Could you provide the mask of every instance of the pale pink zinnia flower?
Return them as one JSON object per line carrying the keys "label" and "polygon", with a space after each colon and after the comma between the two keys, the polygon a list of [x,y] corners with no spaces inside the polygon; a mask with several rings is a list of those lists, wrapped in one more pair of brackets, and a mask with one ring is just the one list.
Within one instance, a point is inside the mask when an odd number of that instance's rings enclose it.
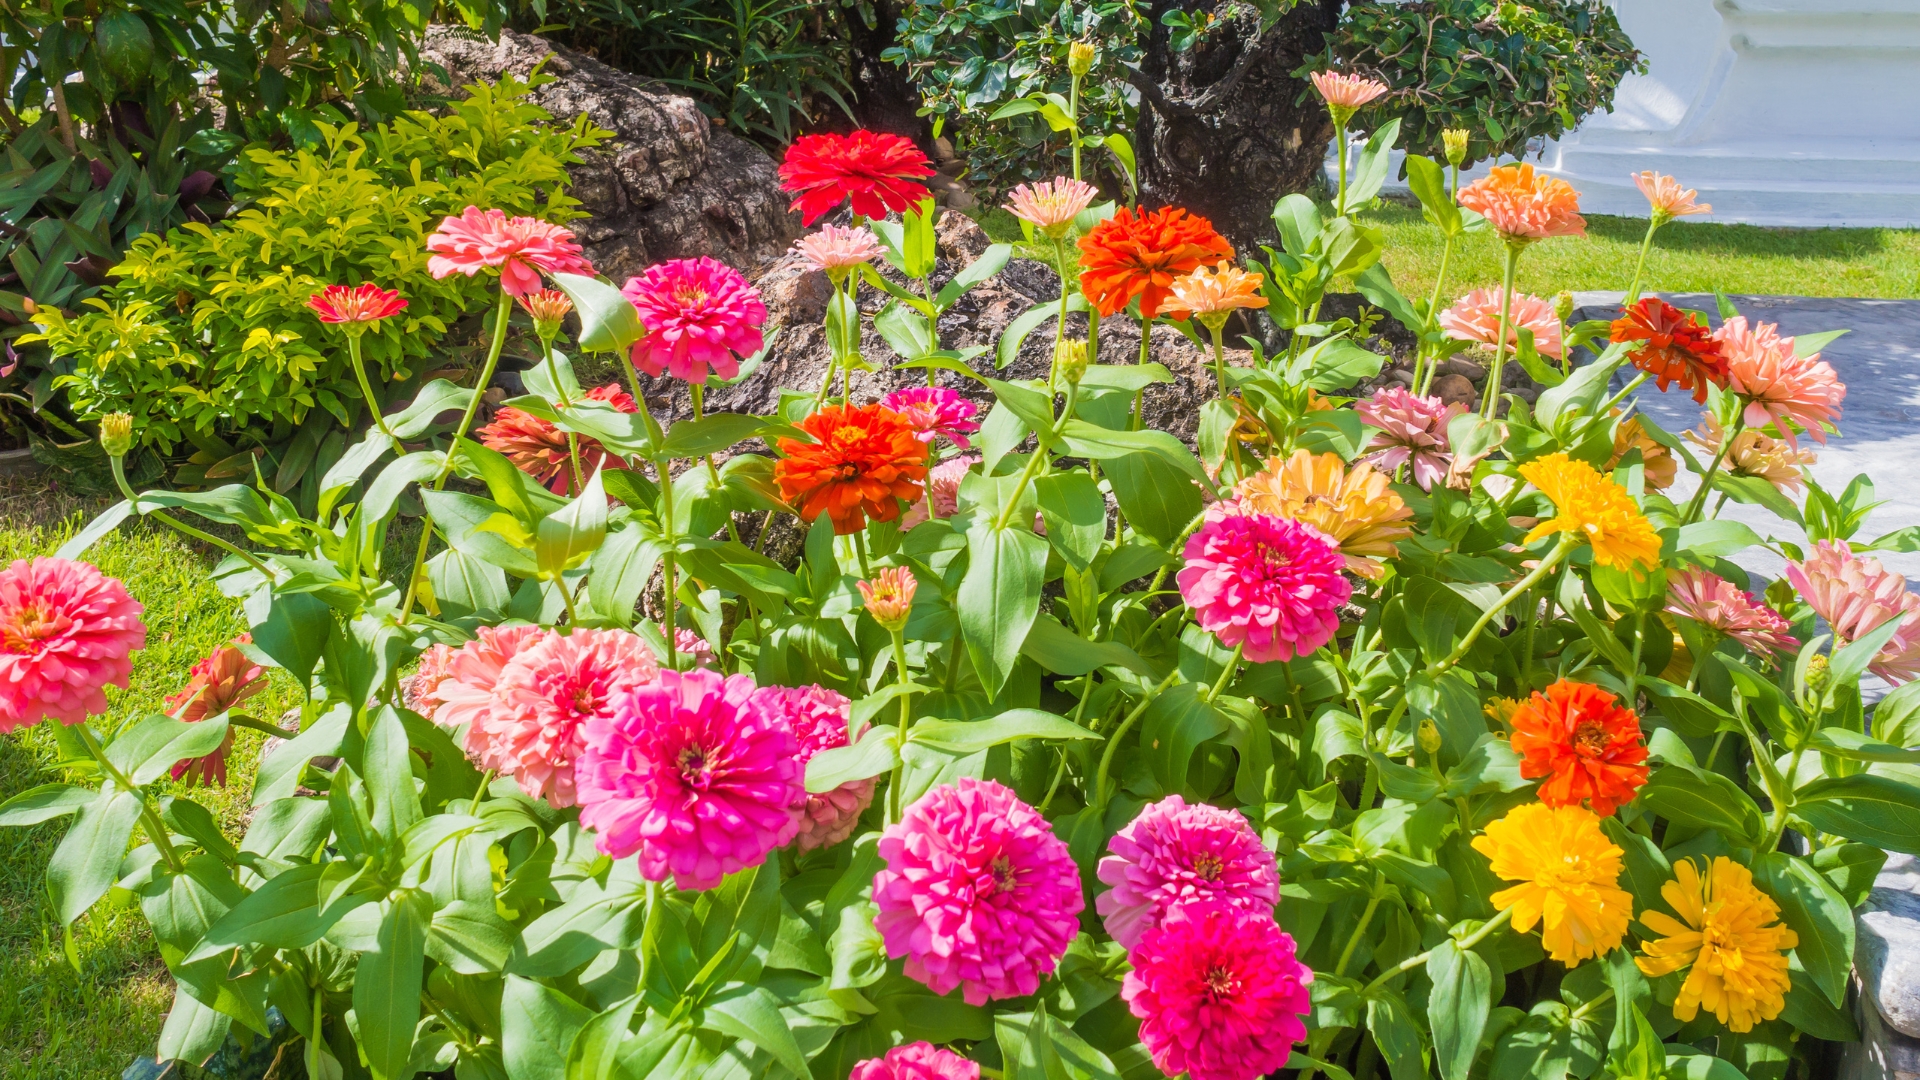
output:
{"label": "pale pink zinnia flower", "polygon": [[1085,182],[1065,177],[1058,177],[1051,180],[1019,185],[1009,192],[1006,208],[1013,216],[1029,223],[1047,236],[1057,239],[1063,236],[1079,214],[1090,206],[1098,190]]}
{"label": "pale pink zinnia flower", "polygon": [[141,621],[142,605],[131,599],[120,580],[103,576],[93,565],[57,558],[14,560],[0,575],[0,734],[32,726],[47,716],[71,726],[107,709],[104,686],[127,687],[131,670],[130,652],[144,648],[147,630]]}
{"label": "pale pink zinnia flower", "polygon": [[[1724,458],[1724,467],[1734,475],[1760,477],[1783,493],[1800,494],[1804,487],[1804,468],[1815,463],[1817,456],[1812,448],[1797,448],[1756,428],[1746,426],[1736,434]],[[1683,437],[1701,447],[1710,455],[1719,455],[1723,433],[1717,420],[1710,414],[1704,414],[1699,432],[1686,431]]]}
{"label": "pale pink zinnia flower", "polygon": [[440,684],[451,676],[451,666],[456,650],[444,644],[435,644],[421,654],[414,674],[402,680],[403,700],[408,709],[422,716],[431,718],[436,704],[434,694]]}
{"label": "pale pink zinnia flower", "polygon": [[1776,324],[1757,323],[1750,326],[1744,315],[1727,319],[1712,335],[1728,358],[1728,387],[1748,400],[1744,416],[1748,425],[1761,426],[1771,422],[1788,444],[1797,449],[1796,428],[1823,444],[1826,438],[1825,423],[1838,421],[1846,389],[1831,366],[1820,359],[1817,353],[1803,358],[1795,354],[1793,337],[1779,337]]}
{"label": "pale pink zinnia flower", "polygon": [[1579,214],[1578,193],[1569,182],[1537,171],[1530,163],[1494,167],[1487,175],[1460,190],[1458,204],[1483,216],[1509,244],[1526,244],[1545,238],[1585,235],[1585,219]]}
{"label": "pale pink zinnia flower", "polygon": [[647,269],[640,277],[629,278],[621,291],[635,307],[647,334],[632,347],[632,361],[651,376],[666,373],[689,382],[704,383],[710,369],[726,380],[738,375],[738,357],[757,353],[764,344],[761,328],[769,314],[757,290],[736,270],[710,257],[670,260]]}
{"label": "pale pink zinnia flower", "polygon": [[882,1057],[863,1060],[854,1065],[847,1080],[979,1080],[981,1073],[978,1064],[954,1052],[921,1041],[890,1048]]}
{"label": "pale pink zinnia flower", "polygon": [[1805,560],[1787,563],[1786,577],[1827,624],[1840,644],[1859,640],[1891,619],[1901,619],[1901,626],[1868,668],[1896,686],[1920,675],[1920,597],[1908,592],[1905,576],[1887,569],[1876,558],[1856,556],[1844,541],[1822,540]]}
{"label": "pale pink zinnia flower", "polygon": [[482,764],[516,780],[523,791],[558,808],[576,805],[574,764],[583,746],[585,724],[608,714],[616,698],[625,691],[652,681],[659,674],[654,654],[638,636],[623,630],[577,629],[566,635],[551,634],[512,658],[499,673],[495,704],[481,721],[487,737],[487,752]]}
{"label": "pale pink zinnia flower", "polygon": [[949,458],[930,469],[922,499],[909,508],[903,516],[901,529],[909,529],[933,517],[945,518],[957,512],[959,487],[974,465],[983,459],[977,454],[965,454]]}
{"label": "pale pink zinnia flower", "polygon": [[1334,71],[1310,72],[1310,79],[1315,88],[1329,105],[1352,110],[1366,105],[1388,92],[1389,88],[1384,82],[1357,75],[1342,74]]}
{"label": "pale pink zinnia flower", "polygon": [[1079,915],[1084,906],[1078,870],[1067,847],[1043,817],[998,782],[962,777],[956,784],[937,787],[907,808],[902,820],[885,829],[877,850],[887,865],[875,875],[871,897],[880,910],[875,922],[891,958],[906,958],[904,973],[943,996],[959,986],[967,1003],[978,1007],[991,999],[1032,995],[1079,931]]}
{"label": "pale pink zinnia flower", "polygon": [[759,695],[751,677],[696,669],[688,672],[662,671],[655,681],[632,687],[614,701],[609,712],[589,720],[577,772],[582,825],[594,831],[597,850],[617,858],[638,854],[638,869],[646,880],[662,881],[671,875],[680,890],[710,890],[735,871],[757,865],[798,833],[805,794],[798,741],[783,712]]}
{"label": "pale pink zinnia flower", "polygon": [[1311,525],[1263,514],[1240,514],[1209,521],[1185,544],[1185,566],[1175,575],[1181,593],[1200,626],[1229,647],[1244,645],[1244,658],[1253,663],[1288,659],[1313,653],[1333,637],[1338,627],[1338,610],[1351,596],[1351,586],[1341,572],[1345,564],[1338,546]]}
{"label": "pale pink zinnia flower", "polygon": [[[803,774],[807,762],[820,751],[847,746],[864,732],[866,726],[863,722],[859,731],[850,731],[850,702],[845,696],[825,687],[812,685],[799,688],[765,687],[759,691],[768,706],[783,714],[799,743],[799,761]],[[795,843],[801,853],[842,842],[850,836],[874,797],[875,778],[847,782],[825,793],[806,793]]]}
{"label": "pale pink zinnia flower", "polygon": [[[191,723],[224,713],[266,688],[262,670],[237,645],[251,643],[251,634],[243,634],[232,644],[219,647],[191,668],[188,684],[178,693],[165,699],[167,711],[177,719]],[[220,746],[208,754],[175,762],[170,771],[172,779],[184,780],[189,787],[199,784],[226,786],[227,760],[233,741],[231,726]]]}
{"label": "pale pink zinnia flower", "polygon": [[1791,636],[1789,622],[1749,592],[1741,590],[1728,581],[1702,568],[1689,566],[1672,572],[1668,577],[1669,590],[1666,612],[1691,619],[1737,641],[1755,655],[1778,659],[1796,652],[1801,644]]}
{"label": "pale pink zinnia flower", "polygon": [[844,227],[828,224],[816,232],[803,236],[793,244],[792,249],[811,269],[825,272],[839,280],[849,270],[873,260],[883,253],[881,246],[873,233],[866,227]]}
{"label": "pale pink zinnia flower", "polygon": [[1712,212],[1711,204],[1695,203],[1696,189],[1682,189],[1675,177],[1650,171],[1643,171],[1633,175],[1634,182],[1644,196],[1648,199],[1653,215],[1663,221],[1678,217]]}
{"label": "pale pink zinnia flower", "polygon": [[1139,1036],[1157,1067],[1169,1077],[1186,1073],[1190,1080],[1248,1080],[1278,1071],[1289,1057],[1292,1045],[1307,1037],[1302,1015],[1308,1011],[1313,973],[1296,958],[1296,943],[1266,914],[1253,914],[1216,903],[1202,902],[1176,907],[1161,923],[1147,930],[1129,956],[1133,968],[1124,978],[1120,995],[1140,1022]]}
{"label": "pale pink zinnia flower", "polygon": [[963,449],[970,447],[968,436],[980,430],[980,424],[974,419],[979,409],[974,402],[948,387],[914,387],[893,391],[879,403],[900,414],[914,428],[921,443],[931,443],[939,436],[944,436]]}
{"label": "pale pink zinnia flower", "polygon": [[[1438,322],[1450,338],[1496,346],[1499,340],[1503,294],[1499,287],[1471,291],[1439,315]],[[1562,325],[1549,300],[1516,291],[1509,314],[1507,345],[1517,348],[1519,328],[1523,327],[1533,332],[1535,349],[1541,354],[1557,358],[1563,356]]]}
{"label": "pale pink zinnia flower", "polygon": [[542,289],[541,272],[592,275],[594,271],[570,229],[532,217],[508,217],[498,209],[483,211],[470,205],[459,217],[445,217],[436,232],[427,239],[429,273],[438,280],[456,273],[472,276],[489,267],[499,269],[504,292],[519,297]]}
{"label": "pale pink zinnia flower", "polygon": [[1269,918],[1278,899],[1279,876],[1275,859],[1239,811],[1188,803],[1177,793],[1149,805],[1109,841],[1109,852],[1098,864],[1097,877],[1113,888],[1096,898],[1096,909],[1113,939],[1129,949],[1172,908],[1196,900],[1213,900]]}
{"label": "pale pink zinnia flower", "polygon": [[[507,626],[482,626],[476,629],[474,638],[453,652],[446,662],[445,672],[423,696],[435,724],[454,733],[471,759],[482,762],[488,747],[488,734],[479,722],[491,709],[496,699],[495,689],[502,669],[513,658],[552,632],[541,627],[523,624]],[[419,709],[424,716],[428,709]]]}
{"label": "pale pink zinnia flower", "polygon": [[1445,404],[1436,396],[1419,396],[1394,385],[1376,390],[1371,398],[1356,403],[1355,410],[1367,424],[1381,429],[1366,448],[1373,452],[1360,459],[1389,474],[1404,464],[1412,463],[1412,479],[1423,490],[1431,490],[1432,484],[1443,480],[1452,462],[1448,426],[1452,419],[1466,412],[1464,403]]}

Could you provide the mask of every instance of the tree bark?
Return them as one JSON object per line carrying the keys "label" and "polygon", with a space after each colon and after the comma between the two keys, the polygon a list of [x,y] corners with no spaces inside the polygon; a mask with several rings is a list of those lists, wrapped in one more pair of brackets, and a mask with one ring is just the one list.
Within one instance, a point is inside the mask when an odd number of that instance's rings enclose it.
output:
{"label": "tree bark", "polygon": [[[908,137],[924,149],[932,148],[932,131],[929,119],[918,114],[919,96],[906,77],[905,68],[882,59],[881,53],[894,45],[901,10],[894,0],[872,0],[873,26],[866,25],[856,4],[841,5],[841,13],[852,48],[849,76],[854,90],[853,109],[855,122],[865,128]],[[831,119],[844,122],[846,118],[835,109]],[[831,121],[823,126],[836,127]]]}

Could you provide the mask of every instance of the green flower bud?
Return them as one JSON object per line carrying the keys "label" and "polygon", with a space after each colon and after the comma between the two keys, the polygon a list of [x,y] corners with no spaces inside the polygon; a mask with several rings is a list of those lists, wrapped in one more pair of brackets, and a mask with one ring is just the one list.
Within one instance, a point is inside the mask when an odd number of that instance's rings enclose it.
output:
{"label": "green flower bud", "polygon": [[1068,65],[1071,75],[1082,77],[1089,73],[1097,55],[1097,49],[1091,42],[1071,42],[1068,51]]}
{"label": "green flower bud", "polygon": [[1420,747],[1425,752],[1430,755],[1436,754],[1442,746],[1442,737],[1434,721],[1430,718],[1421,720],[1417,730],[1417,736]]}
{"label": "green flower bud", "polygon": [[1085,340],[1063,339],[1056,346],[1053,361],[1057,377],[1068,385],[1077,385],[1083,377],[1089,365],[1088,344]]}
{"label": "green flower bud", "polygon": [[1443,143],[1446,157],[1449,163],[1457,168],[1465,159],[1468,148],[1469,131],[1463,129],[1445,129],[1442,133]]}
{"label": "green flower bud", "polygon": [[1575,303],[1573,295],[1570,291],[1561,291],[1554,297],[1553,306],[1556,316],[1561,323],[1567,324],[1572,322],[1575,311]]}
{"label": "green flower bud", "polygon": [[100,421],[100,441],[107,454],[116,459],[124,457],[132,448],[132,418],[129,414],[116,412],[108,414]]}

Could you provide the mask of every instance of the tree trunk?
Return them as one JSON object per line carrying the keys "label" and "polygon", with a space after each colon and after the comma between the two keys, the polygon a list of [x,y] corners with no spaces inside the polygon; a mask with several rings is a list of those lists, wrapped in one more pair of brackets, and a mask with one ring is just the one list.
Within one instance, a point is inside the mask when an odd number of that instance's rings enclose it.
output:
{"label": "tree trunk", "polygon": [[[906,77],[905,68],[882,59],[881,53],[894,45],[900,7],[892,0],[872,0],[873,26],[867,26],[857,5],[849,4],[840,7],[852,50],[849,77],[854,90],[852,106],[856,123],[865,128],[908,137],[925,150],[933,146],[930,120],[918,114],[919,96]],[[826,128],[838,127],[832,120],[846,120],[836,109]]]}

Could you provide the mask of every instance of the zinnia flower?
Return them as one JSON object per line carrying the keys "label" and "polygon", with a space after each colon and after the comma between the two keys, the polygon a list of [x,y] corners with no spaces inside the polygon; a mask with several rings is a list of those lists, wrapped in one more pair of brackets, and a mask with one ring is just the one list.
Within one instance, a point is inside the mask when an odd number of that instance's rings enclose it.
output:
{"label": "zinnia flower", "polygon": [[488,748],[488,735],[479,721],[489,712],[496,699],[495,689],[502,669],[516,656],[552,633],[542,627],[524,624],[505,626],[478,626],[474,639],[464,644],[447,659],[445,673],[423,697],[432,710],[432,721],[463,739],[465,751],[476,761],[484,761]]}
{"label": "zinnia flower", "polygon": [[646,880],[663,881],[671,874],[680,890],[710,890],[731,873],[756,865],[797,834],[806,800],[799,743],[783,709],[758,692],[752,678],[697,669],[688,672],[662,671],[655,680],[628,687],[586,725],[585,746],[577,766],[582,825],[594,831],[597,850],[617,858],[637,854],[639,871]]}
{"label": "zinnia flower", "polygon": [[1315,88],[1329,105],[1349,110],[1355,110],[1366,105],[1389,91],[1389,87],[1383,82],[1357,75],[1342,74],[1334,71],[1319,71],[1310,73],[1310,79]]}
{"label": "zinnia flower", "polygon": [[1652,216],[1660,224],[1673,218],[1712,212],[1711,204],[1701,204],[1694,202],[1697,190],[1681,188],[1676,178],[1651,171],[1643,171],[1633,175],[1632,179],[1649,202]]}
{"label": "zinnia flower", "polygon": [[1064,237],[1078,215],[1089,207],[1097,194],[1097,189],[1082,181],[1065,177],[1058,177],[1052,180],[1019,185],[1009,193],[1006,209],[1016,217],[1031,224],[1042,233],[1055,239]]}
{"label": "zinnia flower", "polygon": [[[1503,293],[1498,287],[1475,290],[1458,300],[1437,319],[1449,338],[1480,343],[1495,347],[1499,344]],[[1520,327],[1532,331],[1536,352],[1559,359],[1564,353],[1561,323],[1549,300],[1516,291],[1508,318],[1507,344],[1517,349]]]}
{"label": "zinnia flower", "polygon": [[1632,896],[1616,884],[1623,867],[1623,851],[1604,836],[1597,815],[1579,806],[1550,807],[1538,802],[1516,807],[1471,841],[1472,848],[1489,858],[1494,875],[1517,884],[1492,895],[1491,902],[1500,910],[1512,909],[1514,930],[1528,934],[1536,924],[1542,926],[1542,944],[1552,958],[1570,967],[1587,958],[1603,955],[1620,945],[1632,916]]}
{"label": "zinnia flower", "polygon": [[711,644],[697,633],[684,627],[677,627],[674,632],[674,647],[677,655],[688,657],[693,666],[713,669],[717,667],[717,659]]}
{"label": "zinnia flower", "polygon": [[1371,398],[1355,403],[1355,410],[1367,424],[1380,429],[1367,447],[1371,452],[1360,460],[1391,476],[1400,466],[1411,463],[1413,481],[1423,490],[1431,490],[1432,484],[1443,479],[1452,461],[1448,431],[1450,420],[1466,412],[1464,404],[1445,405],[1437,396],[1417,396],[1395,385],[1377,389]]}
{"label": "zinnia flower", "polygon": [[1393,558],[1397,553],[1396,542],[1410,535],[1413,512],[1390,487],[1390,476],[1361,461],[1350,468],[1332,452],[1316,455],[1302,448],[1285,459],[1271,459],[1261,471],[1241,480],[1233,490],[1241,513],[1270,515],[1305,522],[1335,544],[1344,560],[1345,569],[1368,578],[1378,578],[1383,571],[1376,559]]}
{"label": "zinnia flower", "polygon": [[844,201],[850,201],[855,215],[876,219],[912,208],[931,197],[922,181],[936,173],[926,155],[905,137],[860,129],[847,135],[825,134],[802,136],[789,145],[779,170],[782,189],[796,196],[789,209],[801,212],[805,227]]}
{"label": "zinnia flower", "polygon": [[1201,902],[1177,907],[1159,924],[1146,930],[1130,957],[1133,969],[1124,976],[1120,995],[1141,1022],[1139,1036],[1157,1068],[1170,1077],[1184,1073],[1192,1080],[1248,1080],[1281,1070],[1295,1043],[1307,1038],[1303,1016],[1309,1009],[1313,973],[1297,959],[1295,941],[1266,914],[1249,913],[1216,903]]}
{"label": "zinnia flower", "polygon": [[1797,448],[1796,427],[1823,444],[1826,436],[1824,424],[1839,420],[1846,389],[1832,368],[1815,354],[1801,358],[1794,353],[1794,338],[1778,336],[1776,324],[1758,323],[1750,328],[1743,315],[1727,319],[1713,335],[1728,358],[1728,387],[1748,400],[1744,416],[1748,426],[1760,426],[1771,421],[1790,446]]}
{"label": "zinnia flower", "polygon": [[452,676],[451,664],[457,651],[444,644],[435,644],[421,654],[414,674],[402,680],[403,699],[408,709],[422,716],[431,717],[436,704],[434,695],[439,685]]}
{"label": "zinnia flower", "polygon": [[1885,568],[1876,558],[1856,556],[1845,541],[1825,540],[1816,543],[1806,560],[1788,562],[1785,575],[1842,644],[1859,640],[1891,619],[1900,619],[1902,625],[1868,667],[1890,683],[1899,685],[1920,675],[1920,597],[1908,592],[1905,576]]}
{"label": "zinnia flower", "polygon": [[[266,688],[262,670],[237,645],[251,642],[251,634],[242,634],[233,645],[219,647],[192,667],[186,687],[166,699],[167,712],[183,722],[199,722],[210,716],[218,716]],[[208,755],[180,760],[169,770],[173,779],[185,781],[189,787],[199,784],[225,786],[227,778],[226,760],[232,746],[232,731],[231,726],[221,745]]]}
{"label": "zinnia flower", "polygon": [[1521,476],[1549,497],[1558,515],[1540,522],[1521,541],[1529,546],[1541,538],[1556,533],[1572,534],[1591,543],[1595,562],[1631,573],[1640,574],[1639,567],[1651,568],[1657,565],[1662,541],[1624,488],[1585,462],[1569,459],[1565,453],[1555,453],[1520,466]]}
{"label": "zinnia flower", "polygon": [[812,269],[825,272],[837,281],[842,280],[847,272],[880,256],[884,252],[874,234],[866,227],[842,227],[829,224],[814,233],[802,237],[793,244],[792,250]]}
{"label": "zinnia flower", "polygon": [[769,314],[759,294],[739,272],[710,257],[672,260],[649,267],[641,276],[628,279],[621,292],[634,306],[647,333],[632,346],[632,361],[653,377],[666,373],[689,382],[704,383],[710,369],[726,380],[739,374],[737,357],[759,352],[765,342],[760,329]]}
{"label": "zinnia flower", "polygon": [[607,717],[622,693],[653,681],[659,673],[654,654],[637,635],[623,630],[576,629],[566,635],[551,633],[515,656],[501,669],[495,688],[495,701],[476,727],[486,735],[482,764],[504,776],[512,776],[525,793],[560,808],[576,805],[575,762],[581,751],[585,726],[594,719]]}
{"label": "zinnia flower", "polygon": [[1706,327],[1687,313],[1655,297],[1647,297],[1627,308],[1621,317],[1610,324],[1611,342],[1643,342],[1642,346],[1627,354],[1634,365],[1654,375],[1662,392],[1676,382],[1682,390],[1690,391],[1697,404],[1706,401],[1708,384],[1725,387],[1728,380],[1728,365],[1720,345]]}
{"label": "zinnia flower", "polygon": [[1636,964],[1650,978],[1690,968],[1674,1002],[1674,1017],[1684,1023],[1693,1020],[1702,1004],[1734,1033],[1746,1033],[1759,1023],[1776,1019],[1784,1009],[1784,998],[1790,986],[1788,951],[1800,943],[1796,932],[1781,924],[1778,903],[1755,885],[1750,870],[1725,856],[1715,856],[1704,877],[1691,857],[1674,864],[1675,878],[1662,886],[1661,896],[1680,918],[1655,910],[1643,911],[1639,922],[1662,937],[1647,943]]}
{"label": "zinnia flower", "polygon": [[1779,614],[1749,592],[1738,589],[1730,582],[1702,568],[1687,565],[1669,572],[1666,612],[1693,620],[1720,634],[1735,640],[1755,655],[1779,659],[1797,652],[1800,644],[1790,633],[1790,624]]}
{"label": "zinnia flower", "polygon": [[774,478],[784,498],[808,524],[826,512],[839,536],[862,530],[869,516],[878,521],[892,521],[900,514],[900,500],[918,500],[927,471],[928,450],[907,418],[882,405],[856,406],[825,406],[802,421],[799,427],[817,441],[809,443],[789,438],[778,439],[778,450],[784,455],[774,466]]}
{"label": "zinnia flower", "polygon": [[938,786],[907,808],[901,821],[886,827],[877,849],[887,865],[875,875],[871,895],[880,912],[875,922],[891,958],[905,957],[905,973],[943,996],[959,986],[967,1004],[981,1006],[991,999],[1019,997],[1034,993],[1079,931],[1079,914],[1084,906],[1078,870],[1067,847],[1044,818],[998,782],[961,777],[956,784]]}
{"label": "zinnia flower", "polygon": [[[1802,467],[1815,463],[1816,453],[1810,448],[1799,448],[1765,433],[1761,428],[1744,427],[1736,433],[1724,459],[1724,467],[1734,475],[1760,477],[1783,493],[1798,494],[1803,491],[1804,479]],[[1717,420],[1710,415],[1704,415],[1700,432],[1686,431],[1683,437],[1701,447],[1710,455],[1717,456],[1720,452],[1723,433]]]}
{"label": "zinnia flower", "polygon": [[120,580],[104,577],[92,564],[38,556],[31,560],[14,560],[0,576],[0,734],[32,726],[47,716],[71,726],[107,709],[104,686],[127,687],[131,670],[130,652],[144,648],[147,630],[141,621],[142,605],[131,599]]}
{"label": "zinnia flower", "polygon": [[[1629,451],[1637,449],[1641,455],[1644,485],[1647,490],[1658,491],[1669,488],[1677,477],[1678,464],[1668,447],[1654,439],[1648,434],[1640,416],[1636,415],[1618,424],[1615,431],[1614,451],[1604,471],[1611,472],[1626,456]],[[1617,416],[1621,410],[1615,408],[1611,413]]]}
{"label": "zinnia flower", "polygon": [[528,315],[534,323],[538,334],[544,338],[550,338],[557,334],[565,318],[574,308],[571,298],[563,291],[555,289],[540,289],[517,298],[519,305]]}
{"label": "zinnia flower", "polygon": [[959,487],[973,465],[982,460],[979,454],[965,454],[949,458],[930,468],[926,482],[924,496],[910,507],[902,521],[901,529],[909,529],[933,517],[947,517],[957,512]]}
{"label": "zinnia flower", "polygon": [[1197,901],[1212,901],[1269,919],[1278,900],[1279,876],[1275,858],[1239,811],[1188,803],[1177,793],[1147,806],[1108,842],[1109,854],[1100,860],[1096,876],[1111,888],[1096,899],[1096,909],[1113,939],[1129,950],[1174,907]]}
{"label": "zinnia flower", "polygon": [[952,389],[939,387],[915,387],[893,391],[879,403],[900,414],[916,431],[918,438],[924,443],[932,443],[937,436],[944,436],[962,449],[970,447],[968,436],[980,430],[980,425],[974,418],[979,410],[976,404]]}
{"label": "zinnia flower", "polygon": [[1261,513],[1242,513],[1207,521],[1187,542],[1184,550],[1185,566],[1175,575],[1181,593],[1200,626],[1229,647],[1244,646],[1245,659],[1258,663],[1310,654],[1332,639],[1339,625],[1338,610],[1351,596],[1351,586],[1341,573],[1342,561],[1336,544],[1312,525]]}
{"label": "zinnia flower", "polygon": [[373,283],[365,283],[358,286],[330,285],[312,294],[306,305],[317,314],[321,322],[327,324],[357,324],[374,322],[396,315],[408,306],[396,291],[386,290]]}
{"label": "zinnia flower", "polygon": [[[814,685],[799,688],[763,687],[758,692],[766,707],[781,714],[798,740],[798,759],[803,779],[806,765],[820,751],[847,746],[864,732],[867,726],[863,721],[858,730],[850,730],[850,702],[846,697],[828,688]],[[874,796],[875,778],[847,782],[823,794],[806,793],[796,838],[797,848],[801,853],[842,842],[851,835]]]}
{"label": "zinnia flower", "polygon": [[[545,419],[512,407],[501,407],[490,423],[473,432],[481,444],[506,456],[515,466],[558,494],[574,495],[574,478],[566,433]],[[576,435],[583,473],[588,479],[603,465],[620,470],[628,467],[624,459],[607,453],[598,441],[588,436]],[[606,403],[622,413],[632,414],[639,410],[635,399],[617,384],[610,383],[588,392],[585,399]]]}
{"label": "zinnia flower", "polygon": [[1591,684],[1562,679],[1520,703],[1512,715],[1511,748],[1521,756],[1520,775],[1527,780],[1547,778],[1538,791],[1541,801],[1552,807],[1587,805],[1597,816],[1610,816],[1619,805],[1631,801],[1648,777],[1647,751],[1642,742],[1638,716],[1629,708],[1621,707],[1614,694]]}
{"label": "zinnia flower", "polygon": [[436,232],[427,238],[428,270],[436,280],[458,273],[473,277],[486,267],[500,271],[503,291],[518,297],[542,288],[541,272],[592,275],[594,271],[570,229],[531,217],[508,217],[498,209],[483,211],[470,205],[459,217],[445,217]]}
{"label": "zinnia flower", "polygon": [[1082,290],[1104,318],[1124,309],[1135,296],[1139,297],[1142,317],[1154,318],[1167,303],[1174,280],[1202,266],[1234,258],[1232,245],[1215,231],[1208,220],[1174,207],[1138,212],[1123,207],[1079,240]]}
{"label": "zinnia flower", "polygon": [[1246,272],[1224,261],[1215,266],[1211,272],[1203,266],[1175,279],[1171,285],[1172,299],[1162,310],[1171,318],[1195,318],[1210,329],[1217,330],[1235,309],[1266,307],[1269,301],[1260,292],[1264,276]]}
{"label": "zinnia flower", "polygon": [[863,1060],[854,1065],[847,1080],[979,1080],[981,1073],[978,1064],[953,1052],[922,1041],[890,1048],[882,1057]]}
{"label": "zinnia flower", "polygon": [[1488,175],[1468,185],[1459,192],[1458,204],[1482,215],[1511,244],[1523,244],[1552,237],[1585,235],[1585,223],[1579,212],[1577,191],[1566,181],[1536,171],[1532,164],[1521,164],[1493,167]]}
{"label": "zinnia flower", "polygon": [[918,581],[907,567],[885,567],[874,573],[871,581],[863,580],[857,582],[865,609],[883,628],[896,632],[902,629],[908,618]]}

